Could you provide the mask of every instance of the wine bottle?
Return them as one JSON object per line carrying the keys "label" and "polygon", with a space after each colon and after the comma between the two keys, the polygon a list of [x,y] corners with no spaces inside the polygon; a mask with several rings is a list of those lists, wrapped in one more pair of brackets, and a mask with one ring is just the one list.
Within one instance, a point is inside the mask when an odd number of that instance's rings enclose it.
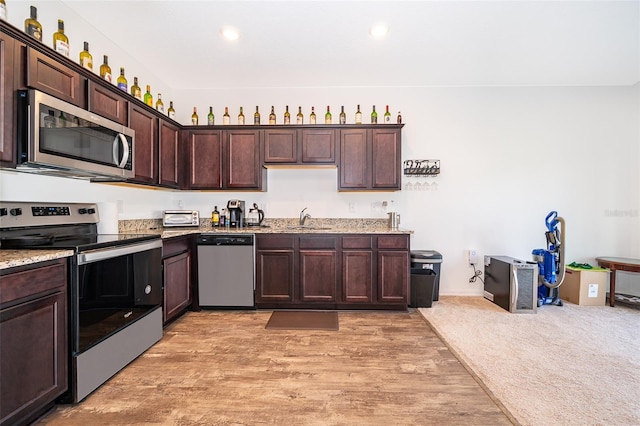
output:
{"label": "wine bottle", "polygon": [[230,123],[230,116],[228,113],[228,107],[225,107],[225,111],[223,117],[223,125],[229,125]]}
{"label": "wine bottle", "polygon": [[260,115],[259,110],[257,105],[256,107],[256,112],[254,114],[254,125],[260,125]]}
{"label": "wine bottle", "polygon": [[341,106],[341,111],[339,115],[339,123],[342,124],[346,124],[346,115],[344,111],[344,106]]}
{"label": "wine bottle", "polygon": [[386,111],[384,114],[383,123],[386,124],[391,124],[391,115],[389,111],[389,107],[390,106],[386,105]]}
{"label": "wine bottle", "polygon": [[89,44],[85,40],[84,45],[84,50],[80,52],[79,57],[79,62],[81,66],[89,70],[92,70],[93,68],[92,56],[89,52]]}
{"label": "wine bottle", "polygon": [[174,119],[175,117],[175,110],[173,106],[173,101],[170,101],[169,107],[167,113],[167,114],[169,118]]}
{"label": "wine bottle", "polygon": [[220,214],[217,208],[217,206],[214,206],[214,210],[212,212],[212,226],[215,227],[219,227],[220,225]]}
{"label": "wine bottle", "polygon": [[156,110],[162,113],[164,113],[164,105],[162,100],[161,93],[158,93],[158,98],[156,102]]}
{"label": "wine bottle", "polygon": [[194,125],[198,125],[198,118],[197,109],[195,106],[193,109],[193,113],[191,116],[191,124]]}
{"label": "wine bottle", "polygon": [[54,50],[63,55],[69,57],[70,52],[69,43],[68,37],[64,33],[64,23],[62,19],[58,19],[58,30],[53,35],[53,46]]}
{"label": "wine bottle", "polygon": [[284,123],[285,125],[289,125],[290,123],[290,115],[288,107],[288,105],[286,105],[285,108],[284,119]]}
{"label": "wine bottle", "polygon": [[113,81],[112,80],[111,69],[109,65],[108,64],[108,56],[104,54],[103,59],[103,63],[100,67],[100,77],[109,82]]}
{"label": "wine bottle", "polygon": [[397,124],[402,124],[402,118],[401,113],[399,110],[397,117]]}
{"label": "wine bottle", "polygon": [[301,108],[301,106],[299,106],[298,113],[297,112],[296,122],[298,125],[302,125],[304,120],[304,117]]}
{"label": "wine bottle", "polygon": [[63,127],[68,127],[67,119],[66,118],[63,111],[60,111],[60,113],[58,119],[58,126],[56,126],[60,128]]}
{"label": "wine bottle", "polygon": [[30,6],[30,18],[27,18],[24,23],[25,29],[25,33],[26,33],[39,41],[42,41],[42,26],[37,19],[37,8],[34,6]]}
{"label": "wine bottle", "polygon": [[0,0],[0,19],[6,21],[7,21],[7,12],[5,0]]}
{"label": "wine bottle", "polygon": [[128,89],[128,83],[126,78],[125,77],[125,71],[123,67],[121,67],[120,70],[120,74],[116,81],[117,87],[122,90],[126,92]]}
{"label": "wine bottle", "polygon": [[143,100],[145,104],[151,107],[153,107],[153,99],[152,95],[150,91],[150,85],[146,85],[146,92],[144,95],[144,96]]}
{"label": "wine bottle", "polygon": [[274,106],[271,106],[271,111],[269,115],[269,124],[271,125],[275,125],[276,123],[276,115],[274,111]]}
{"label": "wine bottle", "polygon": [[212,106],[209,107],[209,112],[207,116],[207,124],[210,125],[214,125],[215,123],[215,116],[213,112]]}
{"label": "wine bottle", "polygon": [[360,110],[360,105],[357,105],[357,110],[355,116],[355,124],[362,124],[362,114]]}
{"label": "wine bottle", "polygon": [[316,124],[316,115],[314,110],[314,106],[312,106],[311,109],[311,113],[309,119],[310,124]]}
{"label": "wine bottle", "polygon": [[373,105],[373,109],[371,115],[371,124],[377,124],[377,113],[375,109],[375,105]]}
{"label": "wine bottle", "polygon": [[244,125],[245,123],[245,117],[243,113],[243,107],[240,107],[240,111],[238,117],[238,125]]}
{"label": "wine bottle", "polygon": [[330,106],[327,106],[327,110],[325,114],[325,124],[332,124],[332,115],[330,111]]}
{"label": "wine bottle", "polygon": [[142,94],[140,86],[138,84],[138,77],[134,77],[134,83],[132,87],[131,88],[131,95],[132,95],[137,98],[137,99],[142,100]]}

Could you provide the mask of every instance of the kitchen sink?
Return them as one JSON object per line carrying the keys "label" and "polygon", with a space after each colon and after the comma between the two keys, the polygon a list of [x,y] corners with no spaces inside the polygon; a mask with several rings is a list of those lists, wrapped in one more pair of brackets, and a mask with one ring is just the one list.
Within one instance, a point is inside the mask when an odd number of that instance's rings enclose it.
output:
{"label": "kitchen sink", "polygon": [[304,225],[296,225],[298,226],[293,226],[287,227],[287,229],[296,230],[328,230],[332,229],[332,227],[324,226]]}

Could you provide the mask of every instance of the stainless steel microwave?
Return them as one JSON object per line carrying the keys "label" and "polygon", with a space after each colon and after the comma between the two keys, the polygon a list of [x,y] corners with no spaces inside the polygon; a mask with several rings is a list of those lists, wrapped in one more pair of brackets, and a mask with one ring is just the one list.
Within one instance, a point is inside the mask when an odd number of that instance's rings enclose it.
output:
{"label": "stainless steel microwave", "polygon": [[46,174],[60,175],[72,177],[111,180],[122,180],[134,177],[134,150],[135,132],[131,129],[44,93],[34,90],[18,91],[18,170]]}

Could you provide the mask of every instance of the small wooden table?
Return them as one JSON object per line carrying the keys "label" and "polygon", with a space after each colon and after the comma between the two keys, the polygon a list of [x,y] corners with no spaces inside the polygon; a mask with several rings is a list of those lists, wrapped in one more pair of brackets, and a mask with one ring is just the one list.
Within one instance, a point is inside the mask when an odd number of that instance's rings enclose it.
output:
{"label": "small wooden table", "polygon": [[610,292],[609,303],[612,308],[615,302],[615,279],[617,270],[623,271],[640,273],[640,259],[636,259],[615,257],[597,257],[596,260],[600,267],[608,268],[611,270],[610,279]]}

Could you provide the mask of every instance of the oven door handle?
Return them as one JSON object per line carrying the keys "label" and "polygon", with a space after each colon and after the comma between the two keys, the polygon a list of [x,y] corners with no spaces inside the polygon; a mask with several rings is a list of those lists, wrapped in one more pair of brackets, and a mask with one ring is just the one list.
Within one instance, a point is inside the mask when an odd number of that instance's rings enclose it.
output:
{"label": "oven door handle", "polygon": [[91,250],[78,254],[77,257],[78,265],[81,265],[95,262],[113,258],[125,255],[137,253],[158,248],[162,248],[162,240],[156,240],[158,241],[147,242],[104,249]]}

